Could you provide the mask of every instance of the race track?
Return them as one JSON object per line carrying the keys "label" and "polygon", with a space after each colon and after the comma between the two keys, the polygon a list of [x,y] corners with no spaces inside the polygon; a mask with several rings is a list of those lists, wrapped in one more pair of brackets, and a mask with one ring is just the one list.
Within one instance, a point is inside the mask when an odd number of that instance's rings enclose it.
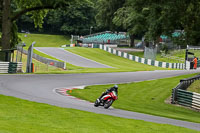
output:
{"label": "race track", "polygon": [[76,66],[92,68],[113,68],[107,65],[103,64],[97,62],[83,57],[78,55],[65,50],[61,48],[49,47],[36,47],[33,49],[35,49],[46,54],[56,58],[64,61],[74,65]]}
{"label": "race track", "polygon": [[78,100],[70,97],[57,94],[54,90],[57,88],[70,88],[76,86],[89,85],[100,84],[119,83],[134,82],[162,78],[169,77],[186,74],[200,72],[200,70],[195,70],[187,71],[183,70],[165,71],[157,71],[135,72],[111,73],[101,73],[79,74],[63,74],[55,75],[57,74],[37,75],[0,75],[0,94],[11,96],[38,102],[45,103],[62,107],[71,108],[92,112],[109,115],[132,119],[144,120],[152,122],[169,124],[188,128],[198,130],[200,131],[200,124],[198,123],[187,122],[178,120],[170,119],[162,117],[155,116],[139,113],[110,108],[111,109],[106,110],[102,108],[96,108],[90,103],[86,101]]}

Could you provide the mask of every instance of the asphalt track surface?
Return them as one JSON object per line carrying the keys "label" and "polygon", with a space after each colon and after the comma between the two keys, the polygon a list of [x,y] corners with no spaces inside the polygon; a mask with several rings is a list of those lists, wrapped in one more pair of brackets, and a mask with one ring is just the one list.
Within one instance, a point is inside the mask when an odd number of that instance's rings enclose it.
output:
{"label": "asphalt track surface", "polygon": [[172,71],[158,71],[134,72],[112,73],[100,73],[78,74],[61,74],[33,75],[29,74],[21,75],[0,75],[0,94],[17,97],[19,98],[37,102],[41,103],[45,103],[61,107],[70,108],[86,111],[102,114],[105,114],[125,118],[141,120],[158,123],[169,124],[182,127],[198,130],[200,131],[200,123],[195,123],[178,120],[155,116],[139,113],[127,111],[111,108],[106,110],[100,107],[94,107],[93,104],[87,101],[79,100],[68,96],[64,96],[54,92],[56,88],[70,88],[76,86],[90,85],[99,84],[120,83],[135,82],[147,80],[150,80],[187,74],[200,72],[199,70],[194,71],[194,70],[190,71],[180,70],[174,70]]}
{"label": "asphalt track surface", "polygon": [[49,47],[35,47],[35,49],[39,51],[54,57],[56,58],[64,61],[74,65],[77,66],[92,68],[113,68],[111,67],[97,62],[83,57],[78,55],[65,50],[61,48]]}

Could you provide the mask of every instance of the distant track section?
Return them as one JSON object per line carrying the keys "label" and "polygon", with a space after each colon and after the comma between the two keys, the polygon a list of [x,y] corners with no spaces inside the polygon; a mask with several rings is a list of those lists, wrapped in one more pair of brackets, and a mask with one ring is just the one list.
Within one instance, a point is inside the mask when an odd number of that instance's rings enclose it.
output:
{"label": "distant track section", "polygon": [[111,66],[105,65],[89,59],[83,57],[67,51],[63,49],[59,48],[51,47],[35,47],[35,49],[39,51],[49,55],[56,58],[64,61],[74,65],[82,67],[95,68],[112,68]]}

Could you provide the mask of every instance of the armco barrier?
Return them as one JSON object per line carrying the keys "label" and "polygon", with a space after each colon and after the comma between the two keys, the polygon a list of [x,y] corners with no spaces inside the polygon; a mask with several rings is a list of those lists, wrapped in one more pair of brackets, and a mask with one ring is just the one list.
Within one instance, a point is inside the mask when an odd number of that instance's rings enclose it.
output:
{"label": "armco barrier", "polygon": [[[54,66],[59,68],[66,69],[66,63],[65,62],[61,62],[54,60],[43,57],[38,55],[34,53],[33,52],[33,56],[32,57],[37,60],[43,63]],[[25,54],[29,53],[25,50],[23,50],[23,53]]]}
{"label": "armco barrier", "polygon": [[177,103],[184,106],[190,107],[195,109],[200,110],[200,94],[193,92],[186,91],[184,90],[178,89],[177,92]]}
{"label": "armco barrier", "polygon": [[131,60],[141,63],[154,66],[165,68],[183,69],[185,68],[185,64],[181,63],[170,63],[157,61],[149,59],[147,59],[136,56],[123,52],[119,51],[104,45],[99,45],[99,48],[103,50],[121,57],[126,58],[130,60]]}
{"label": "armco barrier", "polygon": [[200,110],[200,94],[198,93],[187,91],[187,89],[195,80],[199,80],[200,79],[200,75],[195,76],[190,78],[180,80],[180,83],[172,90],[172,94],[171,103],[174,104],[178,104],[184,106],[190,107],[195,109]]}
{"label": "armco barrier", "polygon": [[12,63],[14,62],[0,62],[0,73],[15,73],[22,72],[22,62]]}

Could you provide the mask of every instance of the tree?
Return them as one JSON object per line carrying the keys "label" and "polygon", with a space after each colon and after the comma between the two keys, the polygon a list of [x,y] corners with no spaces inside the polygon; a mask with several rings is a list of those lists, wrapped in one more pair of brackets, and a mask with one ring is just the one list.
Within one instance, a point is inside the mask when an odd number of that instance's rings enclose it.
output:
{"label": "tree", "polygon": [[82,2],[73,4],[73,3],[68,6],[65,10],[61,9],[51,10],[49,11],[44,19],[44,21],[42,29],[40,28],[34,28],[34,24],[32,19],[30,17],[32,16],[28,15],[24,15],[19,18],[21,19],[18,19],[17,23],[19,30],[29,31],[34,32],[44,33],[63,34],[69,35],[73,34],[82,35],[89,34],[90,26],[96,26],[94,17],[96,12],[94,6],[94,4],[95,3],[87,1],[89,2]]}
{"label": "tree", "polygon": [[174,30],[179,30],[184,31],[180,37],[176,37],[175,39],[184,45],[189,44],[196,45],[200,44],[200,35],[199,37],[200,31],[200,4],[199,0],[180,0],[176,1],[172,0],[161,0],[157,1],[153,0],[126,0],[121,6],[113,4],[112,6],[111,2],[112,0],[107,1],[103,0],[99,0],[99,6],[101,7],[97,16],[101,19],[100,23],[106,26],[112,26],[123,27],[123,29],[127,30],[130,35],[131,41],[131,45],[134,46],[134,35],[145,35],[147,40],[156,42],[161,35],[166,35],[174,39],[173,34]]}
{"label": "tree", "polygon": [[[16,40],[17,39],[13,39],[15,34],[13,32],[17,33],[16,32],[16,26],[15,22],[21,15],[26,14],[30,14],[32,15],[32,19],[34,19],[34,23],[36,27],[38,27],[36,26],[42,27],[43,19],[45,15],[46,15],[48,11],[47,9],[55,9],[60,8],[64,9],[66,7],[70,5],[70,3],[75,3],[78,1],[66,0],[50,0],[52,1],[46,0],[17,0],[13,1],[9,0],[3,0],[3,4],[2,21],[2,41],[1,39],[2,48],[3,50],[8,49],[9,49],[14,46],[10,44],[14,44],[17,42],[12,42],[12,40]],[[16,5],[16,9],[12,8],[12,3]]]}
{"label": "tree", "polygon": [[[148,31],[147,29],[146,36],[151,40],[156,40],[161,34],[166,35],[172,38],[172,39],[176,38],[176,41],[178,41],[182,43],[182,45],[190,44],[193,45],[198,45],[200,42],[200,35],[199,37],[200,31],[200,22],[200,4],[199,0],[180,0],[176,1],[172,0],[163,1],[165,0],[158,1],[150,0],[146,0],[146,4],[141,6],[147,9],[148,14],[146,16]],[[180,37],[173,37],[173,33],[177,30],[185,31],[180,36]]]}
{"label": "tree", "polygon": [[97,7],[97,12],[96,19],[98,26],[107,28],[113,31],[116,30],[122,29],[122,27],[120,27],[114,24],[113,21],[114,15],[117,10],[122,7],[125,2],[125,0],[98,0],[96,5]]}
{"label": "tree", "polygon": [[140,6],[139,0],[115,0],[108,0],[110,1],[104,0],[99,0],[97,4],[98,14],[97,12],[96,19],[97,21],[100,26],[104,26],[110,29],[111,30],[121,30],[126,31],[129,33],[132,47],[134,46],[134,43],[135,35],[141,34],[145,30],[145,26],[144,23],[146,22],[144,14],[139,13],[141,12],[143,8],[141,7]]}
{"label": "tree", "polygon": [[113,23],[118,26],[122,26],[125,30],[126,29],[130,36],[131,42],[131,47],[134,47],[134,40],[136,35],[143,35],[147,30],[147,20],[146,15],[149,13],[146,10],[146,8],[143,8],[146,3],[145,2],[145,1],[136,0],[132,1],[133,0],[127,0],[123,7],[119,8],[115,13],[114,15],[115,15],[113,19]]}

